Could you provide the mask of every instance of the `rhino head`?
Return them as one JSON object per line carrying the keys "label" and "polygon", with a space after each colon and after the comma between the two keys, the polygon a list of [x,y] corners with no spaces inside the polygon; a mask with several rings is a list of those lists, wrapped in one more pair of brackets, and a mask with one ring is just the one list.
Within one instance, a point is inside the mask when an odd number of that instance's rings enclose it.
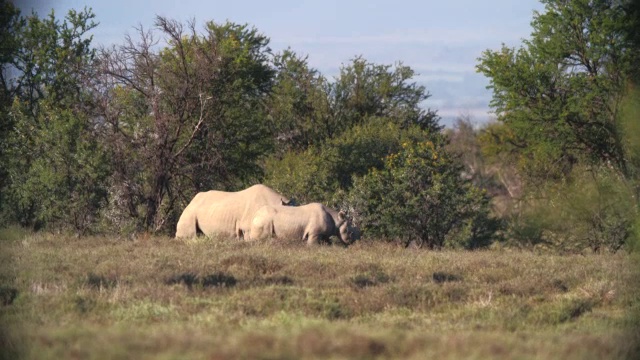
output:
{"label": "rhino head", "polygon": [[342,242],[346,245],[350,245],[351,244],[360,238],[360,232],[358,228],[353,226],[347,218],[344,211],[339,211],[338,217],[339,223],[337,224],[338,230],[338,236]]}

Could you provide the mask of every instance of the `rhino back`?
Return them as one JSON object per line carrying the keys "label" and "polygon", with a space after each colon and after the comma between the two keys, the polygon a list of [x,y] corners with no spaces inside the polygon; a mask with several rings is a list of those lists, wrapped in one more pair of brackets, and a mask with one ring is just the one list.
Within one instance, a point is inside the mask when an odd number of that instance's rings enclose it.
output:
{"label": "rhino back", "polygon": [[329,235],[333,233],[334,229],[334,225],[333,220],[322,204],[315,203],[305,205],[296,207],[281,206],[277,207],[277,213],[274,219],[274,226],[276,233],[285,234],[289,237],[297,238],[301,238],[309,234],[318,234]]}
{"label": "rhino back", "polygon": [[239,226],[244,233],[250,230],[252,220],[256,212],[262,207],[266,205],[274,206],[281,206],[281,201],[289,201],[289,199],[283,196],[267,186],[260,184],[256,184],[242,191],[235,193],[236,198],[234,200],[242,204],[242,209],[237,209],[241,212],[238,215]]}
{"label": "rhino back", "polygon": [[199,208],[197,218],[197,223],[201,231],[205,234],[209,235],[216,234],[220,234],[234,236],[237,221],[234,209],[228,206],[234,202],[229,201],[233,195],[233,193],[218,191],[209,191],[199,199]]}
{"label": "rhino back", "polygon": [[251,225],[251,220],[258,209],[265,205],[280,205],[282,200],[289,201],[287,199],[270,188],[264,185],[258,184],[237,192],[210,191],[198,194],[192,202],[196,208],[198,225],[203,233],[208,234],[220,234],[233,236],[239,234],[245,235],[250,231]]}
{"label": "rhino back", "polygon": [[263,240],[268,238],[274,236],[274,231],[273,227],[276,210],[273,206],[265,205],[256,211],[251,222],[251,224],[249,236],[251,240]]}

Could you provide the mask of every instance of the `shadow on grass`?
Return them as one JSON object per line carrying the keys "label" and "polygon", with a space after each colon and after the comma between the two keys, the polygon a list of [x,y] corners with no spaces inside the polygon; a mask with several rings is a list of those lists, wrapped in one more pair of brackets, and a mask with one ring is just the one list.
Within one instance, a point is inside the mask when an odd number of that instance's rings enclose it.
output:
{"label": "shadow on grass", "polygon": [[221,272],[210,274],[202,277],[192,273],[186,273],[178,274],[169,278],[164,282],[168,285],[179,284],[181,283],[187,286],[190,290],[196,287],[206,288],[215,287],[224,287],[228,288],[236,285],[237,281],[235,277]]}
{"label": "shadow on grass", "polygon": [[267,285],[293,285],[294,283],[293,279],[285,275],[283,276],[273,276],[264,278],[264,283]]}
{"label": "shadow on grass", "polygon": [[379,285],[388,283],[393,280],[378,264],[361,264],[355,267],[355,271],[360,272],[360,274],[356,275],[351,281],[353,286],[360,289]]}
{"label": "shadow on grass", "polygon": [[1,305],[6,306],[11,305],[16,298],[18,294],[18,290],[12,287],[0,286],[0,303]]}
{"label": "shadow on grass", "polygon": [[117,279],[114,277],[107,277],[102,275],[98,275],[91,272],[87,276],[85,283],[90,287],[94,289],[106,288],[110,288],[114,287],[117,283]]}
{"label": "shadow on grass", "polygon": [[279,261],[262,256],[239,254],[241,255],[232,255],[222,260],[221,265],[225,267],[228,272],[232,268],[242,268],[254,275],[261,275],[273,273],[283,268],[284,265]]}
{"label": "shadow on grass", "polygon": [[462,281],[462,277],[458,275],[453,274],[444,272],[434,272],[432,276],[433,281],[439,284],[443,283],[448,282]]}

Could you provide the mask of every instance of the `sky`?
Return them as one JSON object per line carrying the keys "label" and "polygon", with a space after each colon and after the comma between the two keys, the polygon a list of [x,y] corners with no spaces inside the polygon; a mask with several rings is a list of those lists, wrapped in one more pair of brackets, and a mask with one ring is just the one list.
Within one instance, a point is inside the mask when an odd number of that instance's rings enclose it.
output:
{"label": "sky", "polygon": [[543,6],[538,0],[392,0],[272,0],[266,1],[220,0],[158,0],[150,1],[128,0],[13,0],[25,15],[34,10],[42,17],[54,9],[57,18],[61,18],[71,9],[92,8],[99,26],[93,31],[94,44],[107,46],[121,44],[126,34],[135,35],[134,26],[141,25],[146,29],[152,28],[155,17],[159,15],[185,22],[193,18],[201,28],[208,21],[223,22],[227,20],[241,24],[249,24],[271,39],[270,46],[275,52],[289,48],[301,55],[308,55],[308,63],[330,79],[336,76],[341,66],[358,55],[375,64],[393,64],[400,62],[416,71],[415,81],[426,88],[431,95],[423,106],[436,110],[441,117],[443,125],[450,125],[456,117],[469,116],[472,121],[479,124],[494,118],[489,106],[492,94],[486,87],[490,81],[476,71],[477,60],[486,49],[498,50],[503,44],[517,48],[531,33],[531,22],[534,10],[543,11]]}

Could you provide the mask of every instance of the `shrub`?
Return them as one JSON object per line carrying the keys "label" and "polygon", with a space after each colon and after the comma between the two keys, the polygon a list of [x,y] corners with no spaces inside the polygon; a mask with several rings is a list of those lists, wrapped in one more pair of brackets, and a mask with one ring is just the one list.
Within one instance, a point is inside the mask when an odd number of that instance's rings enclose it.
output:
{"label": "shrub", "polygon": [[288,152],[281,158],[272,157],[268,159],[265,164],[265,171],[266,175],[265,184],[301,203],[306,203],[314,201],[323,201],[330,190],[334,185],[330,183],[332,179],[328,172],[328,169],[320,153],[315,149],[309,149],[302,152]]}
{"label": "shrub", "polygon": [[490,208],[489,199],[483,190],[478,189],[469,181],[460,177],[462,165],[445,152],[442,143],[427,141],[404,141],[399,152],[384,157],[384,167],[380,169],[372,169],[368,174],[354,179],[354,186],[349,195],[349,200],[355,210],[354,218],[368,236],[383,238],[408,244],[413,241],[431,248],[438,248],[444,246],[474,248],[488,245],[497,229],[497,222],[489,216]]}
{"label": "shrub", "polygon": [[416,126],[402,127],[388,118],[370,117],[362,125],[357,125],[325,143],[313,146],[302,152],[289,152],[280,157],[273,157],[267,160],[265,166],[266,184],[304,203],[315,201],[324,202],[332,206],[340,206],[347,191],[353,186],[353,176],[364,176],[371,168],[382,169],[385,157],[400,150],[402,142],[426,140],[432,135]]}
{"label": "shrub", "polygon": [[620,174],[605,168],[589,169],[577,168],[564,184],[546,186],[532,199],[528,200],[528,208],[512,226],[509,233],[513,240],[521,244],[540,244],[553,249],[568,252],[579,252],[585,249],[589,249],[595,252],[603,250],[617,251],[628,243],[631,249],[634,232],[634,223],[639,215],[632,187]]}

